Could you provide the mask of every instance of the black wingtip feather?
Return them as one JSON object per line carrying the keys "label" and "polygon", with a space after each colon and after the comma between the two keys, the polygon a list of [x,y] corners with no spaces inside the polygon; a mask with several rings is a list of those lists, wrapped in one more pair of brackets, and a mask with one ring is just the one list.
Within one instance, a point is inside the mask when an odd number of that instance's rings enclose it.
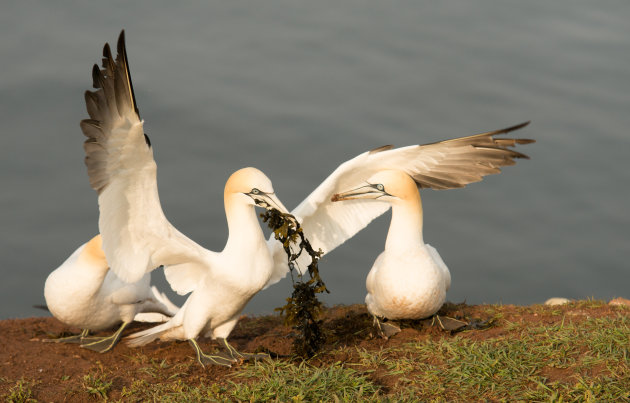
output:
{"label": "black wingtip feather", "polygon": [[92,74],[93,82],[92,84],[93,88],[102,88],[101,83],[101,73],[99,68],[97,64],[94,64],[92,70]]}
{"label": "black wingtip feather", "polygon": [[103,57],[102,61],[103,67],[105,67],[108,73],[109,74],[110,74],[115,70],[115,66],[111,51],[111,49],[109,45],[109,43],[106,43],[103,48]]}
{"label": "black wingtip feather", "polygon": [[140,119],[140,114],[137,105],[135,94],[133,87],[126,49],[125,38],[125,30],[123,29],[120,34],[118,39],[117,46],[118,57],[122,58],[122,62],[126,70],[126,76],[129,86],[134,110]]}
{"label": "black wingtip feather", "polygon": [[113,59],[110,46],[109,43],[105,43],[104,47],[103,48],[103,57],[109,59]]}
{"label": "black wingtip feather", "polygon": [[531,122],[532,121],[527,121],[505,129],[503,129],[504,134],[505,133],[506,133],[520,129],[530,124]]}
{"label": "black wingtip feather", "polygon": [[369,154],[374,154],[380,152],[389,150],[393,148],[393,145],[385,145],[373,149],[369,151]]}

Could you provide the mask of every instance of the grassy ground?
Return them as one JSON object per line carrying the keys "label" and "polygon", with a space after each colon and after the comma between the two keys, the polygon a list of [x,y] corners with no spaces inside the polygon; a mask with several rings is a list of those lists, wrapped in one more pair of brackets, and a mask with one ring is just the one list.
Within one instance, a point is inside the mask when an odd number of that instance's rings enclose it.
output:
{"label": "grassy ground", "polygon": [[[244,364],[209,377],[190,356],[183,359],[162,358],[154,352],[133,350],[124,357],[129,365],[113,368],[98,361],[84,372],[60,377],[55,383],[68,386],[57,400],[180,401],[325,401],[528,401],[630,401],[630,369],[629,365],[630,327],[629,310],[624,307],[612,307],[600,301],[582,301],[558,307],[535,306],[525,307],[490,305],[453,307],[453,316],[495,318],[493,328],[451,334],[438,329],[412,325],[387,341],[376,338],[369,326],[370,320],[360,306],[330,309],[327,329],[330,343],[321,354],[308,361],[286,358]],[[0,396],[9,401],[49,398],[43,385],[47,381],[26,376],[16,379],[1,376],[0,381]],[[275,319],[257,318],[244,324],[243,332],[262,330],[258,326],[277,330]],[[121,369],[127,367],[134,372],[121,376]]]}

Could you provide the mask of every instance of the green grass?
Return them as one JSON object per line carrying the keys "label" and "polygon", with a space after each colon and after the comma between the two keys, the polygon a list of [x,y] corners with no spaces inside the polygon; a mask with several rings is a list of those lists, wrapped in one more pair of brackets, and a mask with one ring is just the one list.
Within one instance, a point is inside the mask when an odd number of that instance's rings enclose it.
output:
{"label": "green grass", "polygon": [[372,351],[356,347],[344,347],[334,353],[353,357],[352,362],[315,366],[305,362],[267,361],[241,367],[221,385],[189,385],[180,378],[154,384],[140,381],[124,391],[122,399],[171,401],[175,402],[207,400],[212,401],[330,402],[339,401],[469,401],[483,400],[500,401],[630,401],[630,368],[628,364],[629,353],[630,321],[624,313],[612,318],[587,319],[575,324],[567,320],[551,326],[510,323],[511,331],[507,336],[476,341],[466,335],[422,340],[396,347]]}
{"label": "green grass", "polygon": [[303,362],[297,364],[281,361],[265,361],[242,367],[239,371],[231,375],[225,386],[213,385],[192,386],[180,379],[174,379],[169,382],[152,384],[145,381],[137,381],[129,388],[125,388],[122,394],[123,399],[174,402],[201,401],[205,400],[216,401],[269,401],[273,402],[362,401],[378,400],[379,387],[357,371],[337,363],[321,368],[316,367]]}
{"label": "green grass", "polygon": [[236,374],[235,378],[254,380],[256,382],[231,382],[232,386],[230,394],[231,398],[244,401],[258,400],[283,402],[322,401],[326,402],[338,400],[345,401],[370,400],[377,397],[379,387],[357,371],[337,363],[321,368],[314,367],[304,362],[298,364],[271,361],[257,364],[247,368],[247,370]]}
{"label": "green grass", "polygon": [[28,380],[21,378],[20,380],[16,381],[14,385],[10,388],[7,394],[3,397],[6,402],[16,403],[37,402],[33,397],[32,387],[36,384],[36,381]]}
{"label": "green grass", "polygon": [[590,319],[576,325],[561,324],[556,326],[520,327],[511,337],[476,341],[461,337],[408,344],[402,348],[382,351],[380,355],[392,354],[392,359],[379,360],[374,363],[387,369],[390,375],[396,375],[398,367],[402,368],[410,381],[403,387],[414,389],[416,397],[422,400],[473,400],[584,401],[620,401],[630,399],[630,369],[628,365],[629,332],[629,318],[621,315],[617,318]]}
{"label": "green grass", "polygon": [[112,381],[107,381],[103,375],[86,374],[83,378],[83,386],[88,393],[96,396],[105,399],[107,398],[107,394],[110,389],[112,385]]}

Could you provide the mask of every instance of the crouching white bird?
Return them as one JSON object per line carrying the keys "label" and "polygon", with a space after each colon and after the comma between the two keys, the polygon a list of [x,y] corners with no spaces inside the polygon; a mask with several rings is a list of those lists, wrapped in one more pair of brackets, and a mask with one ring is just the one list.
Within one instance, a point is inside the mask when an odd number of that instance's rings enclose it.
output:
{"label": "crouching white bird", "polygon": [[[64,263],[50,274],[46,281],[44,291],[47,307],[55,318],[69,326],[83,329],[82,333],[74,336],[43,340],[51,342],[79,343],[82,347],[103,353],[110,350],[118,342],[125,327],[133,321],[164,322],[174,315],[178,309],[166,296],[150,285],[150,273],[145,274],[139,281],[128,283],[121,280],[110,270],[101,246],[101,238],[99,234],[77,249]],[[89,331],[96,331],[109,328],[122,322],[121,326],[113,335],[105,337],[89,337]]]}
{"label": "crouching white bird", "polygon": [[[529,139],[494,138],[494,135],[507,133],[525,126],[527,122],[510,128],[430,144],[393,149],[386,147],[363,154],[339,167],[321,186],[320,194],[330,194],[332,189],[338,189],[329,200],[348,207],[341,209],[327,209],[329,213],[316,215],[318,224],[325,224],[330,228],[335,221],[355,222],[354,233],[359,223],[366,223],[392,206],[392,216],[384,250],[377,258],[366,279],[367,295],[365,301],[369,312],[373,314],[377,325],[382,331],[382,323],[376,318],[401,319],[417,319],[432,316],[442,305],[451,283],[451,277],[447,267],[436,250],[424,242],[422,230],[423,212],[418,188],[446,189],[462,187],[469,183],[481,180],[483,176],[500,172],[500,166],[515,164],[514,159],[528,157],[507,147],[534,142]],[[324,233],[317,226],[313,227],[312,219],[306,219],[303,225],[305,234],[316,240],[310,242],[317,248],[323,241],[311,232]],[[347,185],[349,176],[359,185],[341,187],[339,178],[344,178]],[[334,234],[341,234],[341,241],[349,238],[352,233],[348,231],[334,230]]]}
{"label": "crouching white bird", "polygon": [[333,196],[333,201],[360,200],[378,200],[389,203],[392,207],[392,216],[384,250],[375,261],[366,279],[367,294],[365,301],[368,311],[377,318],[400,319],[419,319],[428,317],[436,313],[444,302],[451,283],[451,277],[447,267],[438,253],[432,246],[423,242],[423,213],[420,195],[415,181],[406,173],[398,170],[383,170],[368,178],[364,185]]}
{"label": "crouching white bird", "polygon": [[[362,154],[343,163],[291,212],[301,224],[305,235],[315,250],[319,249],[325,254],[330,252],[360,231],[392,206],[394,211],[385,250],[375,263],[367,279],[368,294],[366,300],[369,309],[374,315],[387,318],[418,318],[432,315],[442,304],[450,284],[450,274],[436,250],[422,241],[422,213],[418,188],[446,189],[457,188],[482,180],[483,176],[501,172],[501,167],[515,164],[515,159],[529,157],[510,148],[520,144],[533,143],[532,139],[515,139],[496,136],[520,129],[530,123],[526,122],[512,127],[434,143],[396,148],[384,146]],[[289,271],[279,245],[275,245],[276,268],[269,284],[281,279]],[[302,271],[308,261],[297,267]],[[380,329],[381,322],[377,320]]]}
{"label": "crouching white bird", "polygon": [[[244,168],[231,175],[224,188],[224,202],[229,234],[225,248],[219,253],[207,250],[188,238],[171,225],[164,215],[159,201],[156,178],[156,167],[150,142],[144,132],[134,96],[127,59],[123,31],[118,40],[118,55],[114,61],[108,44],[103,49],[103,70],[95,65],[93,69],[93,86],[98,90],[84,94],[90,119],[81,121],[81,128],[88,138],[85,143],[86,163],[91,184],[97,192],[100,211],[99,227],[103,240],[103,249],[113,271],[124,281],[135,282],[158,266],[164,266],[166,278],[174,290],[181,294],[191,293],[177,315],[164,324],[129,336],[128,345],[140,346],[159,338],[163,340],[189,340],[201,364],[230,365],[237,360],[256,356],[239,353],[226,342],[247,302],[268,283],[273,271],[273,260],[255,211],[256,206],[287,212],[275,195],[271,181],[260,171],[254,168]],[[203,352],[195,340],[200,334],[220,340],[227,350],[227,355],[208,355]]]}
{"label": "crouching white bird", "polygon": [[[387,211],[392,204],[393,199],[376,198],[372,200],[366,197],[353,199],[339,203],[337,194],[362,187],[371,176],[386,170],[397,170],[405,173],[412,178],[418,188],[447,189],[463,187],[469,183],[481,181],[484,176],[501,172],[501,167],[515,164],[515,158],[530,158],[510,148],[518,144],[527,144],[535,141],[530,139],[516,139],[496,136],[526,127],[530,122],[526,122],[507,128],[434,143],[394,148],[390,145],[377,148],[359,155],[341,164],[305,199],[291,212],[301,224],[304,233],[315,250],[320,250],[326,255],[367,226],[370,222]],[[281,245],[276,241],[274,248],[275,270],[268,285],[276,282],[285,276],[289,269]],[[302,272],[308,261],[303,261],[297,268]],[[421,228],[415,230],[421,234]]]}

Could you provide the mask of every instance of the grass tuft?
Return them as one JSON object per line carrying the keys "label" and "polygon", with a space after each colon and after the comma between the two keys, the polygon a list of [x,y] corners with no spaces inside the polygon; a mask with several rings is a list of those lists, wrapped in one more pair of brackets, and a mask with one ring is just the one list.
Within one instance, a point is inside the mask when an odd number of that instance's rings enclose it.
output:
{"label": "grass tuft", "polygon": [[86,374],[83,378],[83,386],[86,391],[90,394],[99,396],[104,399],[107,399],[107,394],[110,389],[112,385],[112,381],[107,381],[102,375],[98,375]]}
{"label": "grass tuft", "polygon": [[21,378],[10,388],[7,394],[3,397],[6,402],[17,403],[36,402],[37,400],[33,396],[32,388],[37,382],[32,380],[28,380]]}
{"label": "grass tuft", "polygon": [[304,361],[297,365],[291,363],[279,361],[257,363],[235,374],[234,378],[239,378],[255,382],[232,382],[229,397],[237,400],[248,401],[278,401],[282,402],[323,401],[367,401],[378,398],[379,387],[355,370],[345,367],[339,363],[335,363],[329,366],[321,368],[310,365]]}

